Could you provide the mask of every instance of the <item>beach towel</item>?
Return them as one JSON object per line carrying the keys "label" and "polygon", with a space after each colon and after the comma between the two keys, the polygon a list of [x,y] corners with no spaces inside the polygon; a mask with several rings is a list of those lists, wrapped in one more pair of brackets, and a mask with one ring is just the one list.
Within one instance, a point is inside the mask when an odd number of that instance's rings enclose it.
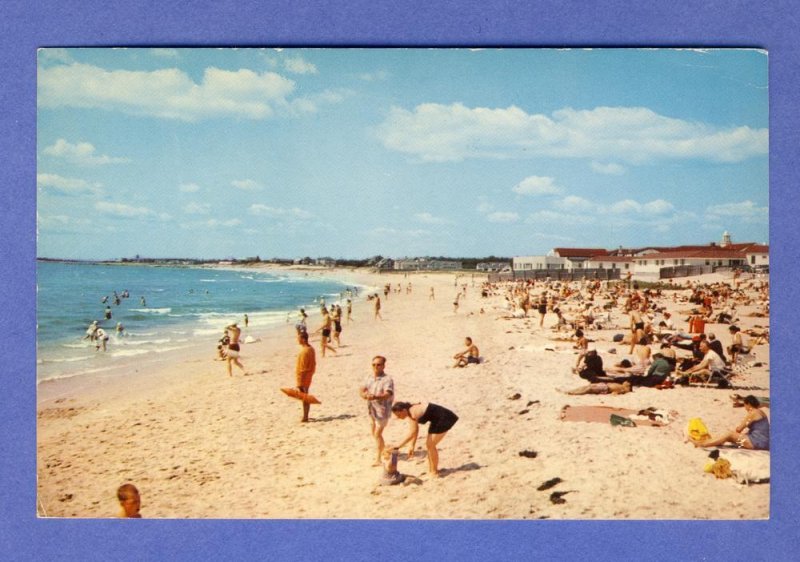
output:
{"label": "beach towel", "polygon": [[[660,427],[668,424],[670,420],[669,416],[652,409],[642,410],[636,410],[612,407],[610,406],[574,406],[566,405],[561,409],[560,418],[563,421],[604,423],[609,424],[613,415],[625,418],[633,421],[636,427],[643,426],[651,426]],[[648,414],[641,413],[648,412]]]}
{"label": "beach towel", "polygon": [[732,473],[738,482],[744,484],[756,483],[769,481],[770,477],[770,455],[769,451],[760,450],[738,449],[720,449],[720,459],[726,459],[730,464]]}

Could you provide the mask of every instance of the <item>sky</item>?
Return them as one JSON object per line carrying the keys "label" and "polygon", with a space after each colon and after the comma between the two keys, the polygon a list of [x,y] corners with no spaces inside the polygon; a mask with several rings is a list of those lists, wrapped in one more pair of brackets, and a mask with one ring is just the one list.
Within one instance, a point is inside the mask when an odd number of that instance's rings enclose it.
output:
{"label": "sky", "polygon": [[768,54],[760,50],[584,49],[73,49],[52,48],[39,50],[37,90],[37,256],[46,258],[113,259],[124,257],[259,258],[410,256],[467,257],[541,255],[556,247],[612,248],[716,243],[727,230],[734,241],[768,243]]}

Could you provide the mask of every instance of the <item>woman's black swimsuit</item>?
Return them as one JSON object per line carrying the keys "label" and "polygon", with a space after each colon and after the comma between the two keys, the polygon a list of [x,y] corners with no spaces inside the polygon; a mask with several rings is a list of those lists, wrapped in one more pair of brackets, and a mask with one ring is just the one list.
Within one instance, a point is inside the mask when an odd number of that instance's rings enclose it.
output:
{"label": "woman's black swimsuit", "polygon": [[458,419],[456,414],[448,409],[430,402],[423,415],[417,420],[421,425],[430,421],[429,434],[439,434],[444,433],[451,429]]}

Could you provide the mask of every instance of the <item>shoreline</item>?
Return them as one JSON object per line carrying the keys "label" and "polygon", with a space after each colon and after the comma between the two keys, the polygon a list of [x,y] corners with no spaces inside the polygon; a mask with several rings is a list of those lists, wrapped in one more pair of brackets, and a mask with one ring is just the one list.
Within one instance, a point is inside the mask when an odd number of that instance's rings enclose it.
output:
{"label": "shoreline", "polygon": [[[187,319],[182,323],[173,324],[164,328],[176,333],[183,331],[186,335],[183,342],[179,340],[170,345],[176,346],[164,351],[151,351],[144,354],[132,355],[125,357],[104,357],[100,355],[94,359],[104,359],[105,365],[93,359],[86,359],[86,364],[81,364],[79,369],[73,372],[62,372],[57,369],[65,360],[50,359],[46,362],[53,362],[52,373],[44,378],[39,378],[43,370],[39,358],[43,349],[37,341],[37,386],[63,380],[62,385],[68,385],[70,380],[88,377],[110,378],[123,377],[127,375],[143,362],[156,368],[163,363],[175,363],[185,356],[200,353],[206,348],[214,350],[219,334],[209,335],[191,334],[199,328],[194,319]],[[259,338],[271,333],[287,323],[287,318],[291,315],[293,321],[298,308],[285,308],[258,312],[250,312],[251,320],[255,320],[257,315],[262,313],[275,316],[274,320],[267,319],[265,323],[252,322],[250,328],[244,332],[243,338],[250,334]],[[308,272],[294,268],[230,267],[183,266],[195,269],[221,269],[235,271],[260,271],[302,278],[308,276]],[[94,346],[76,335],[42,344],[49,349],[58,349],[66,344],[84,343],[89,355],[94,355],[93,350]],[[345,275],[330,276],[316,275],[319,279],[368,288],[360,283],[350,283],[351,279]],[[109,344],[112,350],[121,348],[125,344],[130,345],[126,340],[118,341],[112,326],[106,328],[111,338]],[[312,302],[304,305],[311,319],[319,314]],[[220,322],[219,333],[222,332],[225,322]],[[150,264],[123,264],[133,266]],[[123,338],[136,337],[129,334]],[[160,265],[157,267],[173,267],[166,265]],[[232,319],[237,313],[230,313]]]}
{"label": "shoreline", "polygon": [[[310,341],[317,351],[317,369],[311,389],[323,404],[311,407],[311,423],[299,424],[300,404],[280,394],[280,386],[293,386],[297,348],[292,329],[243,347],[243,361],[250,375],[226,377],[223,363],[212,361],[213,351],[177,357],[145,376],[146,383],[134,388],[117,381],[38,405],[38,496],[49,517],[113,517],[116,512],[114,489],[129,480],[142,491],[142,515],[157,518],[346,518],[441,519],[763,519],[769,516],[769,484],[738,487],[730,481],[716,480],[703,472],[707,452],[684,443],[687,419],[701,416],[713,432],[735,426],[744,414],[729,405],[728,391],[711,388],[640,389],[623,396],[567,396],[557,391],[584,383],[569,371],[576,358],[570,344],[551,340],[554,315],[548,314],[542,331],[535,313],[527,319],[501,320],[500,299],[479,297],[479,284],[463,278],[468,295],[453,313],[454,275],[415,271],[406,277],[371,274],[361,277],[372,286],[412,282],[412,294],[391,292],[382,309],[383,321],[372,320],[371,303],[361,299],[353,305],[354,323],[345,324],[338,356],[320,357],[318,336]],[[425,476],[424,429],[413,460],[402,459],[398,468],[419,483],[388,487],[376,487],[381,470],[371,467],[374,451],[364,405],[356,389],[370,373],[369,360],[378,354],[388,357],[386,372],[395,379],[397,400],[431,401],[453,409],[461,418],[439,446],[443,477],[435,480]],[[606,404],[635,410],[650,406],[679,412],[677,419],[664,428],[625,428],[559,421],[559,412],[566,405]],[[462,348],[464,335],[472,336],[486,360],[482,365],[453,370],[451,355]],[[745,380],[769,393],[769,344],[757,351],[767,370],[754,369]],[[562,478],[565,504],[555,504],[535,488],[552,477]],[[386,443],[398,443],[408,431],[406,423],[393,418],[385,431]],[[611,346],[612,329],[592,333],[605,357]],[[724,327],[713,327],[726,346]],[[521,456],[521,451],[535,451],[535,459]],[[430,286],[435,288],[435,300],[428,299]],[[346,277],[349,271],[324,271]],[[310,318],[309,333],[318,328]],[[750,323],[770,323],[766,317]]]}

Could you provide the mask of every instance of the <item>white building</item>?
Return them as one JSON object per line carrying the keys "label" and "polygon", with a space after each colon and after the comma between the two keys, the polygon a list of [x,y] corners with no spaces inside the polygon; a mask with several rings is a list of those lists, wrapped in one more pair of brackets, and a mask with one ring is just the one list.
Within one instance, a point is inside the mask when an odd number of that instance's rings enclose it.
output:
{"label": "white building", "polygon": [[515,256],[512,261],[513,271],[518,272],[545,270],[564,270],[573,272],[582,270],[619,269],[621,273],[630,273],[638,277],[660,278],[662,268],[686,266],[695,266],[709,272],[716,267],[734,267],[747,265],[756,267],[769,265],[769,246],[752,243],[732,243],[730,234],[726,231],[723,235],[720,244],[692,245],[665,247],[650,246],[625,249],[621,248],[611,251],[593,248],[555,248],[543,256]]}

